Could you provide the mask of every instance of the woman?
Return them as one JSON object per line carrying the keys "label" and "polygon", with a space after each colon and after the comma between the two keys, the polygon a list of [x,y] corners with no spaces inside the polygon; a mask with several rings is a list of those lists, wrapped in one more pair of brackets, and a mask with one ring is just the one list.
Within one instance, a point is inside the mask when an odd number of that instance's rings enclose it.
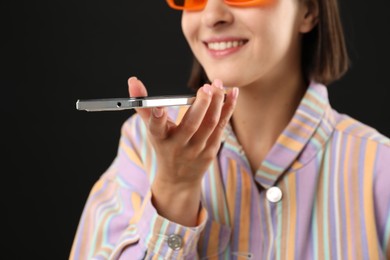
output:
{"label": "woman", "polygon": [[[195,57],[190,86],[198,88],[195,103],[189,108],[170,108],[138,109],[136,114],[124,123],[117,156],[111,166],[94,185],[82,215],[72,249],[71,259],[296,259],[390,259],[390,166],[390,140],[373,129],[331,108],[327,96],[326,86],[341,77],[349,66],[336,0],[167,0],[169,6],[182,11],[182,30]],[[134,76],[129,79],[130,96],[144,96],[148,93],[143,83]]]}

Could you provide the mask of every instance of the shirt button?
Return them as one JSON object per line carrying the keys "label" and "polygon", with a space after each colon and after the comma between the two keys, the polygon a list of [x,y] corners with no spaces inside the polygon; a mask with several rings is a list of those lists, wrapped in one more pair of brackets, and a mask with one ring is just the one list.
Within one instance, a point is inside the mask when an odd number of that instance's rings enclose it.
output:
{"label": "shirt button", "polygon": [[266,193],[266,196],[267,198],[270,202],[275,203],[280,201],[282,197],[282,192],[280,188],[275,186],[270,188],[269,188]]}
{"label": "shirt button", "polygon": [[168,236],[168,238],[167,242],[169,247],[174,250],[179,250],[182,246],[182,240],[181,236],[174,234],[172,234]]}

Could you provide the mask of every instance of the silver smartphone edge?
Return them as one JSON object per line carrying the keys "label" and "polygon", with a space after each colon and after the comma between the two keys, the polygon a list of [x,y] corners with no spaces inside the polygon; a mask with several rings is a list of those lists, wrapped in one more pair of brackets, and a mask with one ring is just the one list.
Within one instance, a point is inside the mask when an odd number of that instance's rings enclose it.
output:
{"label": "silver smartphone edge", "polygon": [[173,106],[183,106],[190,105],[195,101],[195,96],[191,95],[182,95],[178,96],[160,96],[150,97],[128,98],[117,98],[95,99],[80,99],[76,101],[76,110],[95,111],[116,111],[129,109],[140,108],[160,107]]}

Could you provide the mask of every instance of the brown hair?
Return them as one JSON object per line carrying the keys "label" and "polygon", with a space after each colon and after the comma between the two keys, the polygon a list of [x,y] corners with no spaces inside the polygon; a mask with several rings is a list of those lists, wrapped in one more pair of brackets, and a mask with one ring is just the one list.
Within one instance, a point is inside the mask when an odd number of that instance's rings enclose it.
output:
{"label": "brown hair", "polygon": [[[311,80],[328,85],[342,77],[347,71],[349,67],[349,59],[342,26],[341,22],[339,9],[337,0],[300,0],[309,3],[312,1],[317,1],[319,13],[319,17],[318,24],[309,32],[304,35],[302,41],[302,69],[305,79],[309,81]],[[209,80],[203,68],[194,56],[191,73],[188,82],[188,86],[193,89],[197,89],[205,83],[209,83]]]}

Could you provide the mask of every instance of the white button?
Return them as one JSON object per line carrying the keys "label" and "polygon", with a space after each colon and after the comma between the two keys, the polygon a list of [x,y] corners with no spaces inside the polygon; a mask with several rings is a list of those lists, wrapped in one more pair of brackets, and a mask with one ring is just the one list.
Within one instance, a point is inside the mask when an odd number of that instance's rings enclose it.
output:
{"label": "white button", "polygon": [[280,188],[275,186],[270,188],[269,188],[266,193],[266,196],[269,201],[275,203],[280,201],[282,197],[282,192]]}
{"label": "white button", "polygon": [[168,236],[168,238],[167,242],[169,247],[174,250],[179,250],[182,246],[182,240],[181,236],[174,234],[172,234]]}

